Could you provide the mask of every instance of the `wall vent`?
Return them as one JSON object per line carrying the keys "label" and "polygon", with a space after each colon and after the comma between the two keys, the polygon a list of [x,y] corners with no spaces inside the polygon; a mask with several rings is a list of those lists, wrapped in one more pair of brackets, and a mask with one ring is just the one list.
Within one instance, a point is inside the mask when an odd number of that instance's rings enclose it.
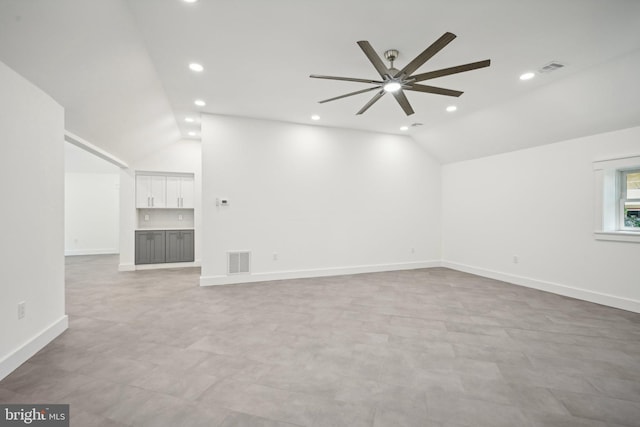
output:
{"label": "wall vent", "polygon": [[246,274],[250,273],[251,251],[228,251],[227,254],[227,275],[242,274]]}
{"label": "wall vent", "polygon": [[557,61],[553,61],[545,65],[538,70],[539,73],[548,73],[559,69],[565,67],[565,64],[563,64]]}

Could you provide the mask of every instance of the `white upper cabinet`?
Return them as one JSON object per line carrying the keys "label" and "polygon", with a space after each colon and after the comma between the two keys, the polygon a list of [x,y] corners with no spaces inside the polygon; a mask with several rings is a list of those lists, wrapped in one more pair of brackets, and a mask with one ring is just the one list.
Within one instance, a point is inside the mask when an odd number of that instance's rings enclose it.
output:
{"label": "white upper cabinet", "polygon": [[194,198],[194,178],[191,176],[167,176],[167,207],[172,208],[194,208],[195,201]]}
{"label": "white upper cabinet", "polygon": [[194,176],[141,174],[136,176],[136,208],[194,208],[195,203]]}
{"label": "white upper cabinet", "polygon": [[194,176],[188,177],[181,177],[181,207],[186,208],[194,208],[195,206]]}
{"label": "white upper cabinet", "polygon": [[157,175],[136,175],[136,208],[166,208],[166,177]]}

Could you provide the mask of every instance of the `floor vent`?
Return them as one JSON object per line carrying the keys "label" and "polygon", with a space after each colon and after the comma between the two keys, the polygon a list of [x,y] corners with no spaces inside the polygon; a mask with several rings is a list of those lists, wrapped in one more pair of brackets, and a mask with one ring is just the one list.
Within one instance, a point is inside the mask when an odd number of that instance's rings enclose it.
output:
{"label": "floor vent", "polygon": [[231,251],[227,253],[227,275],[240,274],[246,274],[250,273],[251,252],[247,251]]}

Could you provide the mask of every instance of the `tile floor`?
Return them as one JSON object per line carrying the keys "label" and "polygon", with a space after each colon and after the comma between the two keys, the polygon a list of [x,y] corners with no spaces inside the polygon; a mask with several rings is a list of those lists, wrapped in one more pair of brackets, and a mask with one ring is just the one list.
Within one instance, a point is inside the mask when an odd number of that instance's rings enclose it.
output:
{"label": "tile floor", "polygon": [[455,426],[574,426],[587,427],[640,426],[640,315],[486,279],[442,268],[204,288],[198,287],[199,269],[178,269],[118,273],[116,256],[67,258],[67,308],[71,328],[0,383],[0,401],[7,403],[70,403],[72,427],[106,426],[270,426]]}

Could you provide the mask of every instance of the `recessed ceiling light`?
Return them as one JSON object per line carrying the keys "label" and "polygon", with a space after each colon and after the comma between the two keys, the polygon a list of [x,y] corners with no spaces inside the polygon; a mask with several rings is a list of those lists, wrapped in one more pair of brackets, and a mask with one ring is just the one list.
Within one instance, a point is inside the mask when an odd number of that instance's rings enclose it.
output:
{"label": "recessed ceiling light", "polygon": [[191,117],[187,117],[183,120],[185,120],[185,122],[190,123],[194,123],[195,121],[195,119]]}
{"label": "recessed ceiling light", "polygon": [[316,121],[320,120],[320,116],[318,115],[312,115],[311,118],[312,120]]}
{"label": "recessed ceiling light", "polygon": [[535,78],[535,73],[531,72],[526,72],[520,76],[520,80],[528,80],[533,78],[534,76]]}
{"label": "recessed ceiling light", "polygon": [[197,63],[190,63],[188,68],[195,72],[201,72],[205,69],[204,68],[201,64]]}
{"label": "recessed ceiling light", "polygon": [[453,105],[446,107],[446,111],[449,112],[453,112],[457,110],[457,107]]}
{"label": "recessed ceiling light", "polygon": [[197,136],[197,133],[193,131],[189,131],[191,132],[188,132],[188,135],[193,137]]}
{"label": "recessed ceiling light", "polygon": [[183,0],[183,2],[188,3],[195,3],[199,0]]}
{"label": "recessed ceiling light", "polygon": [[197,106],[202,107],[206,106],[206,102],[200,99],[198,99],[194,101],[194,104]]}
{"label": "recessed ceiling light", "polygon": [[388,92],[396,92],[402,88],[401,84],[395,81],[390,81],[383,86],[383,89]]}
{"label": "recessed ceiling light", "polygon": [[402,131],[406,131],[410,128],[407,126],[401,126],[400,129]]}

